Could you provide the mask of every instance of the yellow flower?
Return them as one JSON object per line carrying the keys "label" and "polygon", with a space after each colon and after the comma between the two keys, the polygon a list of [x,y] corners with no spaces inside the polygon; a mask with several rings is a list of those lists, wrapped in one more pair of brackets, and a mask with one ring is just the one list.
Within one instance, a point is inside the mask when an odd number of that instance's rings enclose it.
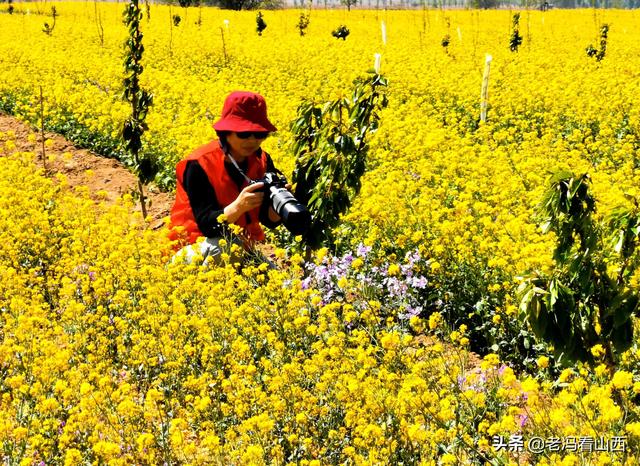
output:
{"label": "yellow flower", "polygon": [[537,360],[536,362],[538,366],[539,367],[543,369],[547,368],[549,365],[549,358],[546,356],[540,356]]}
{"label": "yellow flower", "polygon": [[456,456],[450,453],[446,453],[441,457],[440,461],[442,465],[451,465],[458,464],[458,460]]}
{"label": "yellow flower", "polygon": [[443,320],[442,316],[440,312],[433,312],[429,317],[428,323],[430,330],[434,330],[441,324]]}
{"label": "yellow flower", "polygon": [[625,430],[630,434],[635,437],[640,437],[640,422],[634,422],[630,423],[625,426]]}
{"label": "yellow flower", "polygon": [[26,439],[26,438],[29,432],[27,428],[23,427],[18,427],[13,430],[13,435],[16,440],[20,441]]}
{"label": "yellow flower", "polygon": [[398,264],[391,264],[390,266],[389,264],[388,270],[387,272],[389,276],[395,276],[399,274],[400,270],[400,268]]}
{"label": "yellow flower", "polygon": [[380,342],[382,347],[387,350],[391,350],[395,348],[400,342],[400,335],[394,332],[392,333],[387,333],[381,338]]}
{"label": "yellow flower", "polygon": [[74,448],[66,449],[64,461],[64,466],[76,466],[82,464],[82,455],[79,450]]}
{"label": "yellow flower", "polygon": [[573,369],[569,368],[567,368],[562,371],[558,379],[559,382],[564,383],[568,382],[570,379],[574,374],[574,373]]}
{"label": "yellow flower", "polygon": [[263,464],[263,459],[264,451],[262,447],[258,445],[249,445],[246,449],[242,456],[242,460],[243,464]]}
{"label": "yellow flower", "polygon": [[144,450],[150,447],[154,442],[154,437],[152,434],[148,433],[142,433],[137,437],[136,442],[138,449],[138,451],[142,452]]}
{"label": "yellow flower", "polygon": [[597,376],[602,376],[608,372],[608,369],[606,365],[604,364],[599,364],[595,369],[594,371]]}
{"label": "yellow flower", "polygon": [[632,387],[633,383],[633,374],[625,371],[617,371],[613,376],[611,383],[615,388],[620,389],[626,389]]}
{"label": "yellow flower", "polygon": [[593,346],[590,351],[595,358],[599,358],[605,354],[605,351],[601,344],[597,344]]}
{"label": "yellow flower", "polygon": [[85,395],[89,394],[92,390],[92,385],[86,382],[83,382],[80,387],[80,394],[84,396]]}
{"label": "yellow flower", "polygon": [[351,266],[354,270],[358,270],[363,267],[364,261],[359,257],[358,257],[352,262]]}
{"label": "yellow flower", "polygon": [[506,306],[505,313],[506,315],[511,316],[515,315],[517,311],[517,307],[511,304]]}
{"label": "yellow flower", "polygon": [[316,264],[318,264],[322,263],[322,262],[327,255],[328,251],[328,248],[324,247],[325,248],[321,248],[316,252],[316,256],[315,260]]}

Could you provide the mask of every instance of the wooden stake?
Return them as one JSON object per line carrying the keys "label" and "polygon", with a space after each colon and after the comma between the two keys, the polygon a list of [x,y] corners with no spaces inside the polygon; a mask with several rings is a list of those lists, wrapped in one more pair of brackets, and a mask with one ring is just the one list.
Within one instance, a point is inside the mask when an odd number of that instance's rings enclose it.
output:
{"label": "wooden stake", "polygon": [[228,61],[228,59],[226,51],[226,47],[224,37],[224,31],[222,27],[220,27],[220,29],[222,40],[223,50],[225,62],[225,66],[227,65]]}
{"label": "wooden stake", "polygon": [[491,55],[487,54],[485,60],[485,65],[482,85],[481,98],[481,109],[480,122],[486,123],[487,112],[488,98],[488,86],[489,82],[490,66],[492,59]]}

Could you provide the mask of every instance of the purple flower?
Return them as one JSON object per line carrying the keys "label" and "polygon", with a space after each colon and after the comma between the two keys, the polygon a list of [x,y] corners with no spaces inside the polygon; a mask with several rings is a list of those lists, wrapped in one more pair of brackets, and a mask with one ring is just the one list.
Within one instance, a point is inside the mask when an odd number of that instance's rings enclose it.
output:
{"label": "purple flower", "polygon": [[522,428],[526,423],[528,419],[528,415],[526,413],[524,414],[520,414],[518,415],[519,421],[519,427]]}
{"label": "purple flower", "polygon": [[317,277],[321,280],[326,280],[330,277],[330,273],[326,266],[321,266],[317,268],[316,267],[316,271]]}
{"label": "purple flower", "polygon": [[427,279],[423,276],[418,276],[420,277],[416,277],[412,278],[411,283],[412,288],[423,289],[426,287],[427,283]]}
{"label": "purple flower", "polygon": [[464,383],[466,382],[466,376],[460,375],[457,378],[458,387],[461,389],[465,388],[464,387]]}
{"label": "purple flower", "polygon": [[328,275],[335,278],[339,278],[343,273],[343,271],[337,266],[333,266],[335,267],[328,268],[327,271]]}
{"label": "purple flower", "polygon": [[361,243],[360,243],[356,251],[356,254],[360,257],[364,257],[370,252],[372,248]]}
{"label": "purple flower", "polygon": [[405,258],[407,261],[408,265],[412,267],[419,261],[421,257],[419,252],[418,250],[414,250],[406,253]]}
{"label": "purple flower", "polygon": [[409,264],[405,264],[400,267],[401,269],[402,274],[408,278],[411,278],[413,274],[413,266]]}
{"label": "purple flower", "polygon": [[400,314],[399,317],[401,319],[410,319],[415,316],[418,316],[422,310],[422,306],[413,307],[411,306],[407,306],[406,311],[404,314]]}
{"label": "purple flower", "polygon": [[386,285],[390,295],[394,297],[398,297],[400,295],[399,291],[400,285],[400,283],[397,278],[393,277],[389,277],[384,280],[382,284]]}

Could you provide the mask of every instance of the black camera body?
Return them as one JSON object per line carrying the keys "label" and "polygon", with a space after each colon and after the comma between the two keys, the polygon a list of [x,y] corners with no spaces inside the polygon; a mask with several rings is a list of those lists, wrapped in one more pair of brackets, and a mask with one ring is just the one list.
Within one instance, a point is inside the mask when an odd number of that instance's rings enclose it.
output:
{"label": "black camera body", "polygon": [[261,191],[264,192],[264,203],[273,208],[276,213],[280,216],[285,227],[294,235],[302,235],[307,232],[311,224],[311,215],[307,208],[296,199],[286,187],[287,181],[285,177],[280,177],[275,173],[271,172],[267,172],[263,178],[251,181],[253,183],[263,183],[264,185]]}

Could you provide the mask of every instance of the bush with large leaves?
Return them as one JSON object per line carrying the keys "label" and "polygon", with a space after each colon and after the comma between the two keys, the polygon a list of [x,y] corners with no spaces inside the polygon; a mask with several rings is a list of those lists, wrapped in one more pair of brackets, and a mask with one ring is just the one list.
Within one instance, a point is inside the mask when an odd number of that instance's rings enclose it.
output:
{"label": "bush with large leaves", "polygon": [[367,137],[377,130],[380,118],[379,111],[388,105],[384,90],[387,85],[386,78],[374,72],[368,78],[356,81],[352,95],[321,104],[305,101],[298,108],[298,116],[291,126],[294,137],[293,150],[296,157],[296,165],[293,177],[296,198],[308,206],[313,216],[312,225],[304,239],[309,250],[333,245],[332,229],[339,223],[339,217],[348,210],[361,187],[361,178],[365,171],[368,148]]}
{"label": "bush with large leaves", "polygon": [[557,236],[557,245],[554,252],[555,269],[550,276],[537,273],[527,278],[519,289],[522,316],[528,321],[537,336],[552,345],[558,362],[566,364],[576,361],[595,362],[590,349],[599,343],[605,350],[605,360],[612,366],[621,354],[631,346],[633,338],[633,316],[637,310],[640,298],[637,292],[628,286],[630,279],[638,264],[636,249],[640,228],[640,213],[637,203],[633,209],[620,208],[610,215],[608,221],[596,222],[593,217],[596,203],[589,191],[589,175],[577,176],[570,172],[559,172],[551,178],[543,200],[537,208],[544,234],[552,230]]}

